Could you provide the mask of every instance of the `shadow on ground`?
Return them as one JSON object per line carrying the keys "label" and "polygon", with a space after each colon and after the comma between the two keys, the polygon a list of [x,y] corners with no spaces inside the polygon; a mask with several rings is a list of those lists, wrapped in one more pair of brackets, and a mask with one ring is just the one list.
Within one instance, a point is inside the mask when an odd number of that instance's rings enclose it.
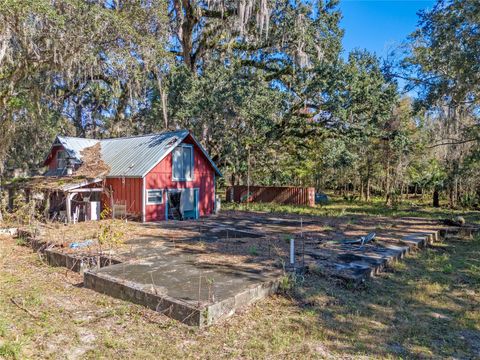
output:
{"label": "shadow on ground", "polygon": [[480,296],[480,240],[452,238],[444,243],[437,245],[406,259],[404,263],[398,264],[382,275],[370,280],[361,289],[350,289],[337,283],[335,279],[326,279],[320,276],[308,276],[303,286],[294,291],[292,297],[302,311],[315,314],[319,325],[326,328],[326,342],[334,353],[357,355],[363,353],[373,357],[432,358],[452,357],[466,359],[480,358]]}

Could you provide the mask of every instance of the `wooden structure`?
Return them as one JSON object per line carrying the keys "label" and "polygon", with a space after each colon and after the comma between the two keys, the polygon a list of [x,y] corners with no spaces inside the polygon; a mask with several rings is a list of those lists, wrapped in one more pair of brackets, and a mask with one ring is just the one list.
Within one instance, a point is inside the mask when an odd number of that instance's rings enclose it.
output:
{"label": "wooden structure", "polygon": [[282,204],[308,206],[313,207],[315,204],[315,189],[312,187],[283,187],[261,186],[243,186],[245,185],[229,186],[226,191],[226,201],[239,203],[244,202],[272,202]]}
{"label": "wooden structure", "polygon": [[94,220],[97,220],[99,216],[99,211],[95,209],[95,201],[90,201],[93,194],[100,194],[104,192],[103,183],[103,179],[99,178],[67,177],[47,177],[37,176],[30,178],[24,178],[6,185],[9,199],[8,204],[9,210],[14,210],[14,199],[19,191],[23,192],[25,202],[30,203],[32,200],[36,202],[36,207],[41,207],[45,216],[51,219],[64,220],[70,222],[75,222],[81,218],[90,220],[95,213]]}
{"label": "wooden structure", "polygon": [[[67,215],[70,221],[75,211],[72,205],[73,196],[78,193],[97,191],[101,192],[102,209],[108,208],[115,217],[120,214],[143,221],[157,221],[171,219],[195,218],[213,213],[215,206],[215,178],[222,175],[216,166],[197,140],[186,130],[142,136],[101,140],[64,137],[57,137],[45,161],[48,170],[44,177],[66,178],[82,171],[82,154],[85,154],[85,149],[97,148],[102,161],[108,170],[103,176],[98,186],[88,185],[65,191]],[[70,167],[68,173],[65,167]]]}

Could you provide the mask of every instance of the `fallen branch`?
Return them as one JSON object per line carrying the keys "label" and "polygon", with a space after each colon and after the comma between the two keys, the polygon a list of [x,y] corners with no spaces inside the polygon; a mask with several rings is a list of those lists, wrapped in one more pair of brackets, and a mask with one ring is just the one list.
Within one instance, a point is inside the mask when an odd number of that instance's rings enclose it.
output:
{"label": "fallen branch", "polygon": [[87,321],[82,322],[83,325],[96,323],[97,322],[101,320],[109,317],[114,316],[111,312],[108,311],[103,313],[102,314],[91,319],[85,320]]}
{"label": "fallen branch", "polygon": [[14,298],[10,298],[10,301],[16,306],[22,310],[26,312],[31,316],[36,319],[40,318],[35,314],[33,313],[28,309],[16,302]]}

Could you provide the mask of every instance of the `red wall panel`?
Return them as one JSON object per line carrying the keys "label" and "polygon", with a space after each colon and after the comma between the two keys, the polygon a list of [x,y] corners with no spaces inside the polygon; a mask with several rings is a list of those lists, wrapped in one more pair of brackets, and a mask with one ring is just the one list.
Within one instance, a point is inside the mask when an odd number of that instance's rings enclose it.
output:
{"label": "red wall panel", "polygon": [[127,207],[127,214],[137,217],[140,217],[142,212],[142,199],[141,195],[142,191],[142,178],[107,178],[105,184],[112,197],[110,198],[104,197],[104,204],[111,208],[112,206],[112,201],[115,203],[125,203]]}
{"label": "red wall panel", "polygon": [[[146,175],[145,180],[145,189],[171,189],[194,188],[199,189],[199,215],[202,216],[212,214],[214,210],[215,182],[215,171],[209,161],[198,147],[194,145],[194,176],[192,181],[172,181],[172,153],[169,154]],[[102,199],[103,205],[111,208],[113,202],[125,202],[127,206],[127,213],[133,216],[140,217],[142,213],[143,189],[143,178],[119,178],[107,178],[104,183],[105,187],[109,189],[112,197],[103,194]],[[164,203],[156,205],[145,205],[145,217],[146,221],[156,221],[165,219],[165,194],[164,197]],[[63,148],[60,146],[53,149],[45,163],[50,169],[56,169],[56,153]],[[184,143],[194,144],[194,142],[189,136],[184,141]]]}
{"label": "red wall panel", "polygon": [[55,170],[57,166],[57,155],[58,151],[63,150],[64,150],[63,146],[55,146],[49,154],[44,164],[46,166],[48,166],[49,170]]}
{"label": "red wall panel", "polygon": [[[192,181],[172,181],[172,153],[169,154],[146,175],[146,189],[172,189],[195,188],[199,188],[199,215],[202,216],[212,214],[214,209],[215,183],[215,172],[209,161],[198,147],[194,145],[194,175]],[[156,205],[146,205],[146,221],[156,221],[165,219],[165,194],[164,196],[164,203]],[[193,140],[187,137],[183,143],[194,144]]]}

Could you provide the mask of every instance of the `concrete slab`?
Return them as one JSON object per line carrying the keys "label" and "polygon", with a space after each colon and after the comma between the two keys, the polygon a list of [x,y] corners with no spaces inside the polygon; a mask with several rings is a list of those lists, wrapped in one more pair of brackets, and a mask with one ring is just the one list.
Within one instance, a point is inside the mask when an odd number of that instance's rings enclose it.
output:
{"label": "concrete slab", "polygon": [[16,236],[18,232],[18,228],[0,228],[0,235]]}
{"label": "concrete slab", "polygon": [[434,238],[438,238],[437,233],[435,232],[433,233],[424,233],[412,234],[407,236],[400,239],[400,242],[405,244],[410,247],[422,248],[428,244],[432,243]]}
{"label": "concrete slab", "polygon": [[[84,274],[84,284],[87,288],[149,307],[190,325],[203,326],[212,324],[232,314],[241,307],[263,298],[275,292],[284,273],[276,267],[289,262],[289,238],[295,238],[296,247],[296,269],[305,265],[310,270],[320,267],[324,273],[359,283],[382,270],[389,263],[397,260],[413,249],[422,247],[442,236],[454,236],[455,229],[447,229],[437,235],[438,222],[414,218],[391,219],[369,218],[330,219],[254,213],[239,213],[233,212],[197,221],[169,222],[140,225],[138,231],[124,245],[109,252],[109,258],[113,256],[120,264],[106,266],[106,257],[99,260],[95,253],[88,254],[85,249],[72,250],[59,247],[51,248],[47,239],[40,241],[33,239],[29,242],[31,247],[45,254],[50,264],[80,271],[87,266],[105,266],[101,269],[87,270]],[[342,241],[346,238],[357,238],[373,231],[377,233],[376,241],[363,246],[347,244]],[[476,229],[465,229],[460,230],[471,235]]]}
{"label": "concrete slab", "polygon": [[435,231],[431,232],[426,232],[410,234],[400,239],[397,245],[389,244],[378,241],[370,243],[362,247],[355,245],[337,244],[337,246],[331,246],[328,250],[330,256],[327,258],[320,258],[311,253],[308,253],[307,268],[310,269],[321,267],[323,271],[332,276],[356,283],[362,282],[367,278],[376,274],[383,270],[390,263],[399,260],[413,249],[421,248],[432,242],[440,237],[440,231]]}
{"label": "concrete slab", "polygon": [[89,269],[97,267],[104,267],[119,263],[119,261],[115,259],[104,256],[87,256],[79,254],[70,254],[60,251],[53,249],[48,249],[48,248],[43,251],[46,260],[50,266],[59,267],[65,267],[70,270],[76,272],[83,273],[85,269]]}
{"label": "concrete slab", "polygon": [[310,254],[310,261],[306,261],[309,268],[322,266],[325,272],[333,276],[357,283],[362,282],[369,277],[377,274],[383,270],[386,266],[392,262],[398,261],[408,253],[414,250],[423,248],[434,242],[444,238],[461,236],[459,237],[473,236],[479,233],[480,229],[476,227],[451,227],[438,230],[412,233],[402,237],[394,244],[381,241],[377,241],[367,244],[363,248],[353,245],[342,245],[332,246],[327,250],[324,251],[323,258],[315,257]]}
{"label": "concrete slab", "polygon": [[229,266],[209,265],[196,263],[193,256],[178,254],[174,256],[169,255],[157,256],[110,266],[98,270],[85,272],[84,286],[111,296],[134,302],[164,313],[173,318],[191,325],[202,326],[209,325],[231,315],[240,308],[276,292],[282,274],[280,271],[260,272]]}

